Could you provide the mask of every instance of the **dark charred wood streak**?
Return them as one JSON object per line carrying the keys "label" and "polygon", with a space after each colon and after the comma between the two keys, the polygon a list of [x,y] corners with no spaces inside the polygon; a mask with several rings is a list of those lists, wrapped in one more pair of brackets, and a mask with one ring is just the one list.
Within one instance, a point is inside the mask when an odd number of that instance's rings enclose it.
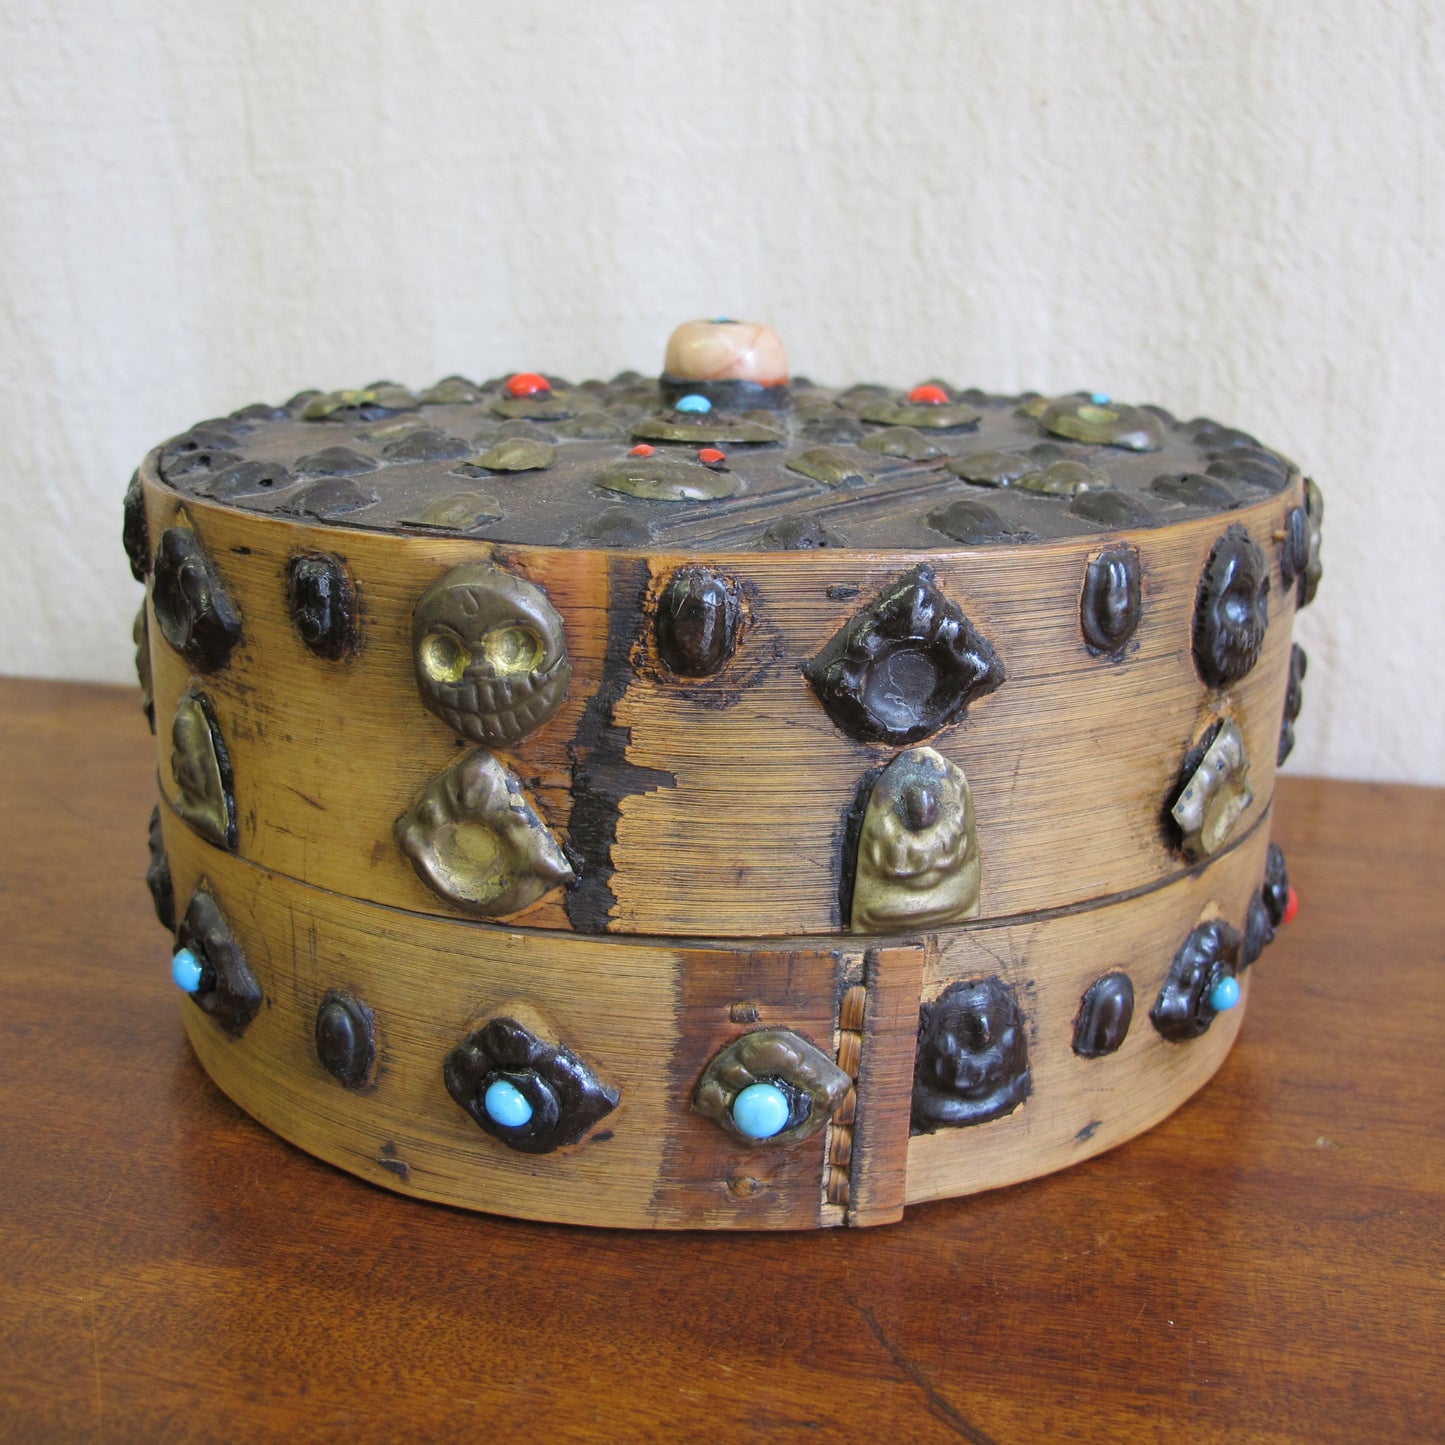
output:
{"label": "dark charred wood streak", "polygon": [[608,635],[601,686],[588,703],[568,750],[572,765],[572,799],[569,846],[580,881],[566,896],[566,909],[573,928],[582,933],[606,932],[616,900],[610,881],[614,871],[611,855],[623,801],[630,796],[677,785],[674,773],[638,766],[627,760],[632,730],[615,722],[615,709],[625,693],[632,674],[631,653],[646,620],[643,607],[649,582],[646,560],[618,558],[609,561]]}

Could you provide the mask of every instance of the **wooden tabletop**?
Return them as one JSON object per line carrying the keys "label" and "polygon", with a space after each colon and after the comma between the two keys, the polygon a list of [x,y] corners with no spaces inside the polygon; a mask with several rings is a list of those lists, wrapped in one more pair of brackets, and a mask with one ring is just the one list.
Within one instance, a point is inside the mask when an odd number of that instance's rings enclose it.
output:
{"label": "wooden tabletop", "polygon": [[143,883],[155,754],[133,690],[0,679],[0,1439],[27,1441],[309,1440],[910,1441],[1439,1439],[1445,1431],[1445,1105],[1445,791],[1300,779],[1281,781],[1274,823],[1303,906],[1257,966],[1241,1040],[1214,1083],[1151,1134],[1059,1175],[982,1196],[914,1208],[894,1227],[797,1235],[607,1233],[472,1215],[397,1197],[311,1159],[254,1124],[212,1086],[185,1044],[167,945]]}

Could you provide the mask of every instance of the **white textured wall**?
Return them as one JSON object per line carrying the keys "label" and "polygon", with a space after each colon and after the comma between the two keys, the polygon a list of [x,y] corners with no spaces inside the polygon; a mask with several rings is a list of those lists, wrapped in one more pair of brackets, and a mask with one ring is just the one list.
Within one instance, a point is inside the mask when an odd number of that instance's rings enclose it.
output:
{"label": "white textured wall", "polygon": [[1306,464],[1327,492],[1326,585],[1298,629],[1312,659],[1293,770],[1444,782],[1445,450],[1445,13],[1438,2],[994,0],[559,4],[453,0],[408,4],[10,0],[0,15],[0,618],[0,671],[127,679],[136,593],[118,543],[120,492],[148,446],[197,419],[301,389],[539,366],[573,375],[656,368],[673,322],[718,311],[773,321],[799,370],[824,380],[948,378],[994,388],[1101,389],[1238,424]]}

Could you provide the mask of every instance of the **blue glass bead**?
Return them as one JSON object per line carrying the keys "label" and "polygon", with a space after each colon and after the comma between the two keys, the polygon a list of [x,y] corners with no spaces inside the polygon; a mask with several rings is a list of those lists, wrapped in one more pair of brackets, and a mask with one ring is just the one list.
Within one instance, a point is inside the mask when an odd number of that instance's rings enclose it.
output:
{"label": "blue glass bead", "polygon": [[484,1107],[489,1117],[500,1127],[516,1129],[525,1126],[533,1117],[533,1107],[519,1089],[508,1080],[498,1079],[489,1084],[484,1096]]}
{"label": "blue glass bead", "polygon": [[182,947],[174,953],[171,966],[172,977],[176,985],[183,991],[193,994],[199,990],[203,972],[201,963],[195,954],[188,948]]}
{"label": "blue glass bead", "polygon": [[1109,405],[1112,399],[1109,394],[1101,392],[1093,392],[1090,396],[1091,403],[1097,406],[1105,406]]}
{"label": "blue glass bead", "polygon": [[1224,1012],[1236,1006],[1241,996],[1241,990],[1237,979],[1232,976],[1224,976],[1216,983],[1211,991],[1209,999],[1211,1008],[1218,1012]]}
{"label": "blue glass bead", "polygon": [[675,404],[675,409],[680,412],[693,413],[708,413],[712,408],[712,404],[708,398],[699,394],[691,393],[681,397]]}
{"label": "blue glass bead", "polygon": [[738,1093],[734,1100],[731,1111],[734,1122],[740,1132],[752,1139],[768,1139],[781,1132],[787,1124],[790,1110],[789,1099],[777,1085],[760,1081],[746,1087]]}

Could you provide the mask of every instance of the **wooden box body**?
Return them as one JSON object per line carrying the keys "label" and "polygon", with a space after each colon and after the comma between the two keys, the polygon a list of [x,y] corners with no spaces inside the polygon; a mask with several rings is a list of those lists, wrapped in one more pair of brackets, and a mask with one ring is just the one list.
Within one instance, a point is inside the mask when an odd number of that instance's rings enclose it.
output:
{"label": "wooden box body", "polygon": [[[541,473],[482,467],[518,401],[502,383],[386,406],[344,401],[328,413],[311,398],[198,427],[200,446],[159,448],[141,469],[127,508],[132,557],[149,582],[141,647],[157,725],[160,802],[154,885],[164,868],[173,924],[206,962],[192,900],[210,898],[259,995],[245,1019],[182,1003],[195,1052],[224,1091],[275,1132],[349,1171],[418,1197],[527,1217],[616,1226],[790,1228],[896,1220],[906,1204],[1008,1184],[1090,1157],[1158,1121],[1211,1077],[1237,1033],[1279,866],[1266,852],[1276,761],[1299,701],[1292,614],[1318,570],[1318,504],[1287,462],[1249,481],[1216,466],[1217,485],[1152,489],[1147,458],[1117,447],[1126,487],[1103,448],[1039,431],[1037,400],[982,398],[982,427],[940,428],[934,455],[903,459],[853,444],[810,446],[827,403],[852,422],[868,405],[795,388],[767,441],[714,445],[725,460],[709,465],[663,436],[652,449],[724,477],[745,451],[753,472],[716,501],[632,494],[644,534],[600,536],[541,543],[505,518],[460,527],[297,505],[296,435],[348,447],[381,467],[354,477],[355,493],[453,520],[445,490],[522,499]],[[556,613],[569,674],[552,711],[520,736],[478,741],[423,704],[417,609],[432,588],[464,575],[519,579]],[[820,663],[906,584],[922,587],[993,651],[999,678],[922,736],[901,742],[829,703]],[[976,888],[948,919],[896,912],[860,928],[859,858],[870,846],[868,803],[890,765],[921,747],[966,779]],[[997,508],[1011,536],[789,549],[777,519],[820,510],[839,533],[874,504],[934,517],[951,501],[1000,497],[947,467],[1006,438],[1049,463],[1075,456],[1140,506],[1109,523],[1046,491],[1005,499],[1038,529]],[[511,913],[438,888],[399,841],[430,786],[479,755],[511,791],[512,824],[569,875]],[[556,1148],[511,1147],[458,1102],[445,1061],[499,1018],[590,1070],[602,1114]],[[798,1137],[745,1139],[698,1107],[703,1083],[740,1040],[769,1029],[803,1041],[846,1078]],[[1014,1103],[973,1123],[930,1123],[917,1095],[938,1010],[983,985],[997,990],[958,1027],[1011,1032]],[[1210,677],[1199,621],[1227,550],[1264,561],[1269,625],[1239,676]],[[713,577],[736,609],[729,643],[713,671],[686,675],[658,625],[683,573]],[[613,437],[545,440],[573,492],[611,506],[590,475],[633,455],[658,420],[696,420],[667,406],[612,404]],[[1170,1035],[1165,999],[1191,946],[1216,949],[1212,982],[1231,981]],[[1112,557],[1132,573],[1127,636],[1107,651],[1091,586]],[[297,567],[307,559],[338,583],[334,637],[298,614]],[[384,458],[422,426],[472,443],[466,456],[426,458],[428,481]],[[1133,1020],[1095,1022],[1108,1048],[1089,1047],[1091,987],[1123,975],[1133,989]],[[1155,464],[1208,481],[1210,430],[1151,415],[1190,457]],[[214,479],[285,454],[276,497],[227,493]],[[1177,821],[1189,787],[1226,789],[1201,837]],[[582,404],[520,419],[538,428],[603,415]],[[341,1066],[319,1017],[349,1007]],[[445,866],[479,875],[456,829]],[[224,613],[213,635],[192,613],[210,601]],[[533,407],[588,394],[553,384]],[[563,506],[539,483],[534,509]]]}

